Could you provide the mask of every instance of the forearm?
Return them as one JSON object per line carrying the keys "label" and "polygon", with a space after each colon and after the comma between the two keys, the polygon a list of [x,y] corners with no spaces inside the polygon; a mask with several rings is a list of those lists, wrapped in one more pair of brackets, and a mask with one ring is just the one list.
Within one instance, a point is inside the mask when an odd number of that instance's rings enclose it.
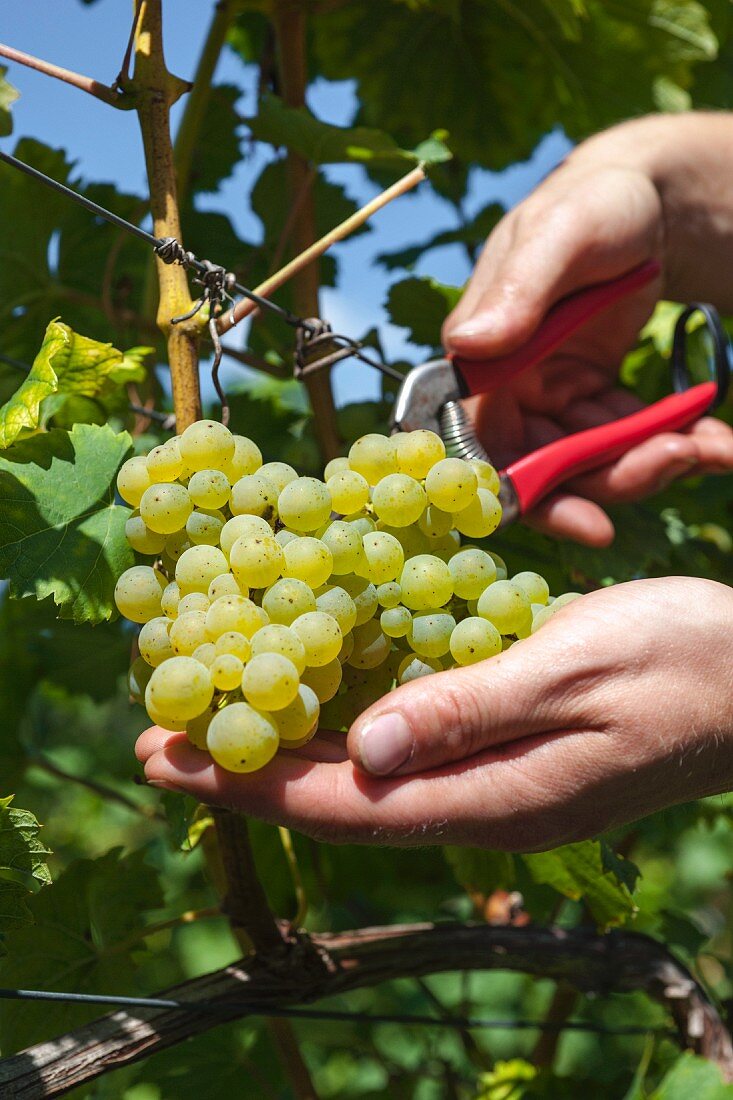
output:
{"label": "forearm", "polygon": [[733,312],[733,113],[689,113],[681,115],[652,116],[628,122],[593,137],[576,148],[566,160],[566,170],[611,167],[638,169],[652,180],[662,200],[665,230],[665,297],[681,301],[701,300],[713,302],[722,312]]}

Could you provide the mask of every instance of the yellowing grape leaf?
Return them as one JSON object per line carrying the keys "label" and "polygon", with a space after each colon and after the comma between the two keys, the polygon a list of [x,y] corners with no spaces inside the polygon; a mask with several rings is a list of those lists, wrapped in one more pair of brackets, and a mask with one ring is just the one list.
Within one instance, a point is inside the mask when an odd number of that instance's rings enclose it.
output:
{"label": "yellowing grape leaf", "polygon": [[0,409],[0,449],[6,448],[16,441],[24,432],[36,430],[39,424],[41,401],[54,394],[75,394],[92,398],[112,386],[140,380],[145,374],[142,358],[152,349],[137,347],[124,354],[109,344],[99,342],[75,333],[69,326],[55,318],[47,327],[42,345],[27,376],[18,389]]}
{"label": "yellowing grape leaf", "polygon": [[445,131],[437,131],[412,150],[401,149],[392,137],[380,130],[363,127],[344,128],[318,120],[306,107],[296,108],[288,107],[276,95],[265,95],[260,102],[258,114],[247,121],[255,138],[276,145],[282,145],[317,164],[355,162],[367,164],[371,168],[409,167],[421,162],[428,164],[444,162],[451,159],[451,153],[445,143]]}
{"label": "yellowing grape leaf", "polygon": [[[132,952],[145,951],[144,939],[137,935],[148,921],[146,913],[162,906],[163,900],[156,871],[145,862],[142,850],[123,857],[117,847],[99,858],[75,861],[60,875],[54,885],[28,900],[34,924],[11,931],[6,938],[7,956],[0,963],[0,984],[7,987],[25,987],[55,990],[125,994],[134,991],[135,969]],[[48,1004],[41,1013],[32,1005],[7,1002],[0,1006],[0,1043],[4,1053],[101,1014],[98,1005],[72,1009],[68,1004]]]}
{"label": "yellowing grape leaf", "polygon": [[130,510],[114,503],[115,474],[130,450],[130,437],[125,433],[116,434],[107,426],[76,424],[70,433],[56,429],[19,442],[0,455],[0,576],[9,580],[11,596],[44,599],[52,595],[62,617],[95,624],[111,617],[115,612],[113,592],[117,576],[135,562],[124,536],[124,524]]}
{"label": "yellowing grape leaf", "polygon": [[8,136],[12,131],[13,126],[12,117],[10,110],[11,105],[18,99],[20,94],[6,78],[7,66],[0,66],[0,137]]}

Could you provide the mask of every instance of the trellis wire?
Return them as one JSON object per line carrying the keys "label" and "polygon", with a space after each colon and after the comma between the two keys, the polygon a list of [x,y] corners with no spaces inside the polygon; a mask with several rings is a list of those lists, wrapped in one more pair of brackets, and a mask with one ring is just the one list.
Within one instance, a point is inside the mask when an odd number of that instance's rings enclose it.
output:
{"label": "trellis wire", "polygon": [[148,998],[95,994],[69,993],[50,991],[0,988],[0,999],[51,1002],[119,1007],[168,1009],[193,1013],[227,1014],[233,1009],[251,1016],[274,1017],[354,1023],[426,1026],[460,1030],[535,1030],[553,1032],[571,1031],[586,1032],[619,1037],[656,1035],[675,1038],[677,1033],[671,1028],[628,1025],[622,1026],[609,1026],[578,1020],[555,1021],[520,1019],[496,1019],[452,1016],[438,1017],[427,1015],[391,1013],[366,1013],[337,1010],[253,1005],[247,1002],[227,1001],[219,1003],[207,1001],[194,1003],[165,998]]}

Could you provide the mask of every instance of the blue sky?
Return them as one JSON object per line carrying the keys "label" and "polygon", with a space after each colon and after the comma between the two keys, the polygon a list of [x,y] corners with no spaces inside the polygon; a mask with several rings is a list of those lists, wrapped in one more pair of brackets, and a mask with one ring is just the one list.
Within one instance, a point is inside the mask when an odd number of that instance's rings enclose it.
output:
{"label": "blue sky", "polygon": [[[135,114],[113,110],[81,92],[28,69],[11,64],[8,76],[22,94],[14,107],[15,133],[4,145],[9,149],[18,136],[32,136],[65,150],[89,180],[108,181],[141,194],[146,191],[143,158]],[[336,328],[356,336],[378,324],[388,356],[416,358],[415,348],[407,348],[402,331],[388,324],[383,306],[390,283],[404,276],[400,272],[388,274],[372,262],[376,253],[410,244],[455,224],[455,214],[450,206],[425,187],[382,210],[372,222],[372,232],[333,249],[341,264],[340,288],[323,292],[322,313]],[[109,83],[118,71],[129,28],[131,0],[100,0],[89,8],[77,0],[24,0],[20,5],[6,2],[0,6],[0,41]],[[551,134],[541,142],[531,160],[499,175],[477,171],[472,178],[467,210],[470,215],[492,200],[511,205],[519,201],[566,152],[568,145],[562,134]],[[193,75],[201,43],[215,0],[164,0],[167,63],[170,69],[186,79]],[[259,224],[250,211],[249,194],[268,153],[259,145],[216,195],[202,196],[203,209],[226,210],[244,239],[256,239]],[[356,105],[351,82],[329,83],[320,80],[311,88],[309,105],[319,116],[335,124],[349,124]],[[461,248],[453,246],[431,252],[416,268],[418,274],[431,275],[446,283],[461,284],[471,271]],[[378,393],[378,380],[373,370],[349,361],[336,368],[334,380],[337,401],[361,399]],[[215,81],[236,83],[243,88],[240,110],[249,114],[255,107],[255,77],[230,50],[223,51]],[[328,176],[343,185],[356,202],[364,202],[377,191],[358,166],[329,167]],[[181,104],[174,109],[174,126],[180,114]]]}

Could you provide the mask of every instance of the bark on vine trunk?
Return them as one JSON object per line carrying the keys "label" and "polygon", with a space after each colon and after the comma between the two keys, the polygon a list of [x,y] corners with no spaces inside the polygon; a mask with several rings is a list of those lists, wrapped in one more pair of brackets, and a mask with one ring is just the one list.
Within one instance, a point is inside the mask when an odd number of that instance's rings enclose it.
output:
{"label": "bark on vine trunk", "polygon": [[566,981],[583,993],[607,994],[641,991],[667,1008],[677,1027],[680,1044],[717,1063],[726,1080],[733,1080],[733,1045],[728,1029],[702,987],[663,945],[641,934],[616,932],[601,936],[584,929],[525,928],[446,924],[367,928],[343,933],[292,937],[273,955],[257,955],[159,994],[200,1007],[198,1012],[176,1009],[145,1009],[113,1013],[49,1042],[40,1043],[0,1063],[0,1094],[9,1100],[36,1100],[59,1096],[110,1071],[139,1060],[229,1020],[256,1014],[266,1016],[268,1008],[309,1004],[321,998],[379,984],[384,981],[456,970],[509,970]]}

